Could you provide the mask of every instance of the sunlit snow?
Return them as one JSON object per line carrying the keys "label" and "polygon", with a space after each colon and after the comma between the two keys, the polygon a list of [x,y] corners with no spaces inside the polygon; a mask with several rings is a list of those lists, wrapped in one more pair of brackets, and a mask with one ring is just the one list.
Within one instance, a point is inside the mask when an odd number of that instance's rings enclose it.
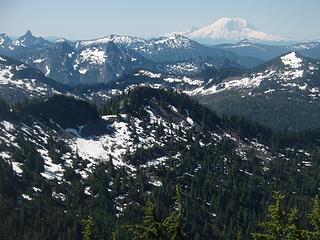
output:
{"label": "sunlit snow", "polygon": [[286,55],[281,57],[281,59],[284,65],[290,66],[292,68],[297,68],[301,67],[302,59],[298,57],[297,57],[295,52],[292,52]]}
{"label": "sunlit snow", "polygon": [[94,64],[101,65],[105,63],[106,56],[104,51],[100,48],[88,48],[84,50],[80,53],[79,59],[80,57],[80,62],[85,61],[90,62],[88,63]]}

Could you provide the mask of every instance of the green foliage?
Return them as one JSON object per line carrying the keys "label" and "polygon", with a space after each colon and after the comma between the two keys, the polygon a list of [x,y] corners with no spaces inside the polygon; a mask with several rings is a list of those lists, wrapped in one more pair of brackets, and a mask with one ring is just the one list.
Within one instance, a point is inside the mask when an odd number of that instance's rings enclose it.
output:
{"label": "green foliage", "polygon": [[[183,230],[183,224],[182,207],[183,203],[182,198],[182,194],[180,186],[176,186],[176,210],[170,213],[168,217],[164,221],[160,221],[156,209],[155,201],[151,198],[148,199],[144,212],[143,220],[141,224],[128,225],[124,225],[119,228],[121,229],[125,229],[133,234],[133,239],[150,240],[164,240],[168,239],[175,240],[183,240],[187,239],[186,235]],[[114,233],[112,238],[116,239],[116,233]]]}
{"label": "green foliage", "polygon": [[[242,97],[242,95],[237,92],[223,92],[213,97],[209,95],[200,96],[199,101],[207,106],[219,115],[236,116],[240,116],[259,123],[264,126],[268,127],[275,131],[288,131],[297,132],[304,131],[308,129],[319,129],[320,127],[319,123],[320,115],[318,111],[320,104],[316,101],[310,102],[307,95],[301,94],[298,88],[290,90],[290,92],[280,91],[281,88],[269,94],[259,94],[263,92],[262,86],[257,92],[253,91],[251,96]],[[265,87],[265,91],[272,89],[274,87],[269,85]]]}
{"label": "green foliage", "polygon": [[[92,164],[75,154],[74,159],[71,164],[62,160],[61,156],[66,152],[71,152],[62,141],[58,141],[55,135],[48,139],[47,149],[52,160],[64,168],[62,180],[50,180],[42,177],[44,161],[37,151],[38,147],[34,140],[23,134],[16,136],[16,141],[21,148],[8,149],[6,143],[0,142],[0,151],[12,153],[12,159],[22,164],[23,173],[19,176],[12,170],[12,166],[6,160],[0,159],[0,196],[0,239],[68,240],[82,238],[83,223],[80,221],[90,215],[94,223],[93,233],[94,239],[114,239],[129,240],[142,235],[147,238],[182,239],[218,239],[232,240],[237,239],[250,239],[250,233],[258,231],[257,223],[265,219],[264,207],[270,203],[273,190],[280,190],[291,197],[286,201],[287,209],[298,208],[299,214],[293,210],[285,211],[281,208],[272,208],[273,213],[282,210],[285,215],[280,223],[284,225],[286,237],[307,236],[311,239],[319,239],[319,205],[313,208],[311,225],[307,216],[311,209],[310,197],[318,193],[320,162],[320,149],[316,146],[307,144],[308,137],[304,134],[299,135],[274,133],[256,123],[249,123],[244,119],[232,117],[222,120],[195,101],[184,95],[180,96],[176,92],[143,88],[130,91],[127,95],[122,95],[111,99],[105,108],[107,114],[118,114],[128,125],[133,134],[140,129],[134,127],[135,116],[141,119],[140,127],[156,134],[161,141],[166,137],[164,143],[150,147],[142,146],[134,153],[128,151],[124,161],[138,169],[130,174],[122,167],[112,165],[112,153],[107,163],[100,163],[86,171]],[[259,151],[253,148],[245,157],[240,156],[242,150],[237,143],[223,136],[222,130],[226,130],[233,136],[247,137],[250,142],[254,137],[265,142],[274,155],[259,158]],[[188,115],[194,120],[195,124],[190,128],[165,126],[162,121],[151,123],[145,111],[147,106],[168,120]],[[166,155],[165,163],[154,166],[142,167],[145,163]],[[221,134],[221,139],[217,140],[210,135],[207,130]],[[150,183],[155,180],[160,180],[163,186],[154,186]],[[144,212],[143,208],[149,196],[153,197]],[[178,112],[174,113],[168,105],[176,106]],[[30,196],[32,200],[23,199],[22,194]],[[57,198],[55,193],[61,194],[66,199]],[[33,187],[40,188],[42,192],[34,192]],[[120,116],[121,113],[127,113],[128,117]],[[86,179],[80,176],[87,172]],[[166,128],[170,130],[171,136],[167,134]],[[290,145],[292,150],[282,147]],[[175,205],[173,199],[176,188]],[[112,235],[116,228],[120,230]],[[305,153],[298,150],[306,149]],[[132,231],[128,232],[129,225]]]}
{"label": "green foliage", "polygon": [[156,89],[144,87],[140,87],[129,91],[129,92],[115,97],[110,99],[108,103],[101,110],[102,114],[115,114],[126,113],[137,117],[141,117],[148,121],[148,115],[144,107],[147,105],[156,106],[156,109],[163,110],[168,110],[170,105],[174,106],[182,112],[188,112],[191,118],[200,122],[205,126],[210,127],[214,127],[217,123],[221,123],[221,119],[217,115],[212,112],[208,110],[208,108],[201,105],[196,101],[184,94],[179,94],[172,90]]}
{"label": "green foliage", "polygon": [[304,232],[305,231],[300,230],[299,227],[299,220],[298,209],[293,207],[288,215],[288,225],[287,229],[288,233],[287,234],[287,238],[288,240],[292,240],[305,239]]}
{"label": "green foliage", "polygon": [[59,125],[64,128],[75,128],[78,126],[85,124],[89,122],[96,122],[99,116],[97,110],[96,106],[82,100],[76,99],[73,97],[61,95],[55,95],[47,99],[36,99],[29,103],[26,103],[21,106],[19,110],[22,114],[30,114],[35,117],[44,121],[49,122],[53,121]]}
{"label": "green foliage", "polygon": [[140,224],[128,225],[124,225],[120,227],[114,235],[115,239],[119,230],[126,230],[133,234],[133,239],[140,240],[160,240],[165,239],[165,234],[162,223],[159,220],[159,218],[156,212],[156,207],[153,199],[149,199],[146,206],[144,210],[144,214],[142,223]]}
{"label": "green foliage", "polygon": [[274,205],[269,206],[267,215],[270,220],[266,222],[260,224],[265,230],[266,233],[260,234],[262,233],[254,233],[253,235],[253,239],[257,240],[261,239],[261,240],[265,239],[266,240],[278,240],[283,239],[286,235],[285,220],[286,214],[282,208],[281,206],[281,202],[284,198],[285,197],[278,192],[274,192],[274,198],[276,202]]}
{"label": "green foliage", "polygon": [[275,205],[269,206],[267,215],[270,220],[259,224],[264,229],[264,233],[253,233],[252,235],[253,239],[258,240],[281,240],[279,239],[288,240],[307,240],[311,239],[314,240],[319,239],[319,225],[320,219],[319,202],[319,198],[315,198],[312,200],[313,202],[312,212],[310,216],[311,223],[313,226],[313,230],[301,229],[299,225],[300,219],[299,213],[297,208],[292,208],[288,214],[284,211],[281,205],[284,198],[285,197],[278,192],[274,193],[274,198],[276,202]]}
{"label": "green foliage", "polygon": [[171,240],[183,240],[187,239],[187,237],[183,230],[183,207],[182,192],[181,188],[178,184],[176,187],[176,210],[171,213],[164,221],[164,226],[171,235]]}
{"label": "green foliage", "polygon": [[313,205],[312,212],[310,216],[310,220],[312,225],[314,229],[314,231],[309,234],[311,239],[320,239],[320,202],[319,197],[314,197],[312,201],[313,201]]}
{"label": "green foliage", "polygon": [[94,222],[92,217],[90,216],[88,216],[88,218],[83,220],[83,230],[82,235],[83,233],[83,239],[86,240],[93,240],[94,226]]}

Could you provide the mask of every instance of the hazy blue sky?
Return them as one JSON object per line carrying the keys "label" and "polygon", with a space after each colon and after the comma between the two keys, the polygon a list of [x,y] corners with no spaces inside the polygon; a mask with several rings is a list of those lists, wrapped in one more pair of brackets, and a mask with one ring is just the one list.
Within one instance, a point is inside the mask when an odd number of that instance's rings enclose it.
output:
{"label": "hazy blue sky", "polygon": [[14,36],[21,35],[29,29],[36,35],[65,37],[71,39],[87,39],[99,37],[113,33],[118,34],[124,34],[147,37],[162,35],[169,32],[185,30],[194,26],[199,27],[211,24],[221,17],[240,17],[245,19],[262,31],[273,34],[304,39],[320,38],[320,0],[224,0],[220,1],[210,0],[94,0],[0,0],[0,31]]}

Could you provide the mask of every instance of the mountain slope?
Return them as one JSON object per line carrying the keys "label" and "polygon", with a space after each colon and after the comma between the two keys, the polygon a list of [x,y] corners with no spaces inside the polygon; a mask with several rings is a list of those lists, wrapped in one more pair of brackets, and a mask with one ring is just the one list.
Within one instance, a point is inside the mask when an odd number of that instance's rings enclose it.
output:
{"label": "mountain slope", "polygon": [[1,33],[0,36],[0,47],[1,49],[5,49],[9,48],[9,47],[12,42],[12,41],[5,33]]}
{"label": "mountain slope", "polygon": [[[225,115],[240,115],[254,120],[278,130],[300,130],[318,128],[319,117],[316,110],[319,103],[319,61],[306,58],[295,52],[291,52],[268,62],[250,71],[246,71],[236,68],[216,68],[201,61],[191,63],[183,66],[184,62],[168,65],[164,69],[160,64],[155,71],[138,70],[132,73],[124,75],[109,83],[89,86],[79,86],[68,90],[72,94],[83,99],[87,99],[101,105],[113,95],[122,91],[139,86],[150,86],[156,88],[171,88],[189,94],[219,113]],[[16,83],[25,81],[26,75],[16,75],[15,87],[7,81],[3,80],[3,88],[2,95],[10,92],[8,101],[15,102],[23,96],[33,97],[44,95],[50,95],[55,92],[64,92],[66,88],[53,85],[53,81],[42,76],[46,80],[45,84],[49,85],[51,90],[46,93],[40,92],[35,92],[46,88],[41,85],[40,88],[25,87],[25,82],[23,88]],[[185,76],[186,67],[203,69],[202,73],[192,76],[194,73],[191,69],[189,78]],[[114,51],[122,51],[111,42],[106,43]],[[44,84],[44,82],[32,80],[32,84]],[[292,110],[287,106],[294,106],[294,110]],[[88,51],[88,47],[80,51]],[[118,67],[123,65],[120,60]],[[177,77],[178,69],[181,75]],[[4,71],[3,79],[7,77]],[[86,61],[92,60],[88,57]],[[167,71],[169,74],[162,73]],[[270,115],[273,110],[274,114]]]}
{"label": "mountain slope", "polygon": [[214,109],[222,114],[238,114],[258,121],[270,127],[278,129],[299,130],[319,127],[319,116],[316,109],[319,107],[320,99],[319,92],[320,88],[319,75],[319,69],[320,65],[318,60],[314,60],[303,57],[297,53],[291,52],[268,62],[249,73],[241,76],[228,78],[219,83],[210,83],[204,86],[189,92],[190,95],[198,97],[200,101]]}
{"label": "mountain slope", "polygon": [[[14,233],[19,239],[24,235],[32,235],[35,239],[60,238],[81,239],[82,220],[91,215],[95,224],[95,237],[108,239],[121,223],[135,223],[142,218],[142,207],[150,196],[158,203],[160,216],[165,215],[174,205],[174,189],[177,184],[182,185],[184,200],[185,231],[191,239],[199,238],[233,239],[240,231],[245,238],[256,228],[256,224],[264,215],[263,205],[270,201],[269,194],[274,190],[286,186],[288,192],[295,191],[292,205],[305,205],[305,199],[316,193],[317,185],[311,183],[315,182],[317,166],[314,162],[316,152],[305,150],[301,145],[298,152],[288,146],[266,140],[262,143],[256,137],[270,139],[261,128],[248,127],[255,130],[251,134],[243,135],[229,125],[236,126],[236,121],[224,121],[189,97],[169,91],[146,88],[139,88],[112,98],[102,109],[102,115],[97,118],[97,111],[88,104],[73,98],[61,96],[45,99],[23,106],[10,107],[4,104],[0,104],[0,144],[1,184],[0,193],[6,204],[0,204],[0,236],[11,237]],[[80,115],[92,117],[75,121]],[[308,175],[308,181],[301,183],[300,179]],[[125,235],[120,239],[131,239],[130,235]],[[28,218],[16,217],[28,213]],[[74,120],[69,121],[69,116],[75,116]],[[241,221],[241,229],[235,223]]]}
{"label": "mountain slope", "polygon": [[11,103],[21,101],[32,98],[42,96],[48,96],[59,93],[67,91],[69,88],[48,78],[39,70],[33,68],[21,62],[5,56],[0,56],[0,97]]}

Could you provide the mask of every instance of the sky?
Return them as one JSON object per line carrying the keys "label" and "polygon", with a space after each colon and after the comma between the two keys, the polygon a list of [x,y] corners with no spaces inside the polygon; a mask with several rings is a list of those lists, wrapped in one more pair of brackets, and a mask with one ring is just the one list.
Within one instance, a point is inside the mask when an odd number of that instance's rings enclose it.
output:
{"label": "sky", "polygon": [[35,36],[49,36],[64,37],[72,40],[81,39],[93,39],[111,34],[132,35],[146,38],[160,36],[170,32],[187,30],[193,27],[202,27],[210,24],[222,17],[239,17],[245,19],[258,29],[267,33],[291,38],[304,39],[320,39],[320,0],[191,0],[0,0],[0,31],[12,36],[19,36],[30,30]]}

